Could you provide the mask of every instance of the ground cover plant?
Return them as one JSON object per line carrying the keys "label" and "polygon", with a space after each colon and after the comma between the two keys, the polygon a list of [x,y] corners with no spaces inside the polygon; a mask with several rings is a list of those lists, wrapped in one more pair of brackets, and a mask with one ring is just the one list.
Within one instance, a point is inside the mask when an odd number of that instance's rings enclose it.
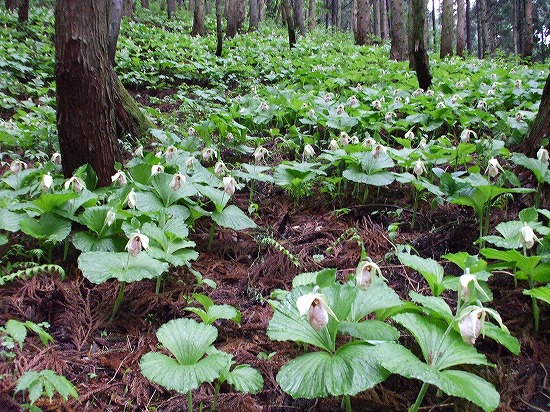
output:
{"label": "ground cover plant", "polygon": [[107,187],[98,187],[96,172],[86,164],[66,178],[61,172],[55,124],[53,18],[51,11],[35,8],[23,33],[18,31],[15,15],[0,10],[0,41],[8,52],[0,57],[0,134],[2,175],[0,179],[0,343],[0,410],[266,410],[394,410],[535,411],[548,409],[550,234],[548,152],[542,147],[534,158],[516,151],[537,112],[548,70],[547,64],[524,64],[504,57],[433,60],[434,87],[422,91],[407,64],[387,60],[389,45],[357,47],[344,32],[329,35],[322,28],[299,40],[289,52],[284,31],[267,22],[255,32],[228,40],[221,58],[216,57],[214,37],[190,37],[190,16],[183,13],[177,21],[140,13],[123,23],[116,61],[116,73],[157,126],[143,142],[119,142],[125,155]]}

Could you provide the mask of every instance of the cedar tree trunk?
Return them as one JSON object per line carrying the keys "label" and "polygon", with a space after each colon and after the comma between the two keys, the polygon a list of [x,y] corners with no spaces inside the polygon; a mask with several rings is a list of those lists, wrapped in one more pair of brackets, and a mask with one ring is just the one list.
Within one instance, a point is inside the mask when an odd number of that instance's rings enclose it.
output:
{"label": "cedar tree trunk", "polygon": [[18,17],[18,21],[21,25],[28,22],[29,12],[29,0],[19,0]]}
{"label": "cedar tree trunk", "polygon": [[528,135],[524,141],[519,146],[519,151],[520,151],[529,156],[534,156],[540,147],[543,138],[550,138],[550,75],[549,73],[543,92],[541,101],[537,115],[531,127]]}
{"label": "cedar tree trunk", "polygon": [[249,32],[253,32],[253,31],[257,30],[259,22],[259,15],[258,0],[249,0]]}
{"label": "cedar tree trunk", "polygon": [[391,44],[390,55],[390,59],[398,61],[406,61],[408,58],[408,44],[407,40],[404,10],[404,0],[391,0],[390,5],[391,10],[390,11],[392,18],[390,29]]}
{"label": "cedar tree trunk", "polygon": [[308,28],[310,32],[314,30],[316,25],[316,0],[309,0],[308,19]]}
{"label": "cedar tree trunk", "polygon": [[223,34],[222,11],[222,0],[216,0],[215,8],[216,14],[216,29],[217,41],[216,56],[221,57],[222,53],[223,45]]}
{"label": "cedar tree trunk", "polygon": [[466,46],[466,17],[465,0],[457,0],[457,33],[456,52],[457,56],[462,57],[464,53]]}
{"label": "cedar tree trunk", "polygon": [[440,58],[453,55],[453,0],[443,0],[442,21],[441,37],[440,54]]}
{"label": "cedar tree trunk", "polygon": [[525,18],[524,46],[523,53],[523,57],[526,59],[531,59],[533,50],[533,5],[532,0],[525,0],[524,6]]}
{"label": "cedar tree trunk", "polygon": [[292,10],[290,0],[282,0],[282,13],[286,23],[287,27],[288,34],[289,40],[289,45],[291,49],[295,46],[296,41],[296,37],[293,18],[292,14]]}
{"label": "cedar tree trunk", "polygon": [[412,17],[411,38],[412,44],[410,45],[412,54],[412,59],[420,88],[426,90],[430,87],[432,78],[429,68],[429,62],[426,44],[427,42],[425,30],[426,26],[426,0],[412,0]]}
{"label": "cedar tree trunk", "polygon": [[195,5],[193,14],[194,18],[193,19],[193,25],[191,35],[194,36],[202,36],[206,34],[205,23],[205,0],[195,0]]}

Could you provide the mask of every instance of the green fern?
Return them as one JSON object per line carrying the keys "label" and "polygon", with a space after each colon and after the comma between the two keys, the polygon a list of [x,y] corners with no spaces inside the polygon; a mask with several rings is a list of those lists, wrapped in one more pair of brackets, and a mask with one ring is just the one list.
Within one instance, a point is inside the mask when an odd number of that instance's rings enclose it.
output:
{"label": "green fern", "polygon": [[364,247],[364,243],[359,233],[356,228],[349,228],[341,234],[325,251],[325,255],[329,254],[339,245],[345,241],[356,241],[361,248],[363,253],[365,249]]}
{"label": "green fern", "polygon": [[300,267],[301,265],[297,257],[295,256],[287,249],[272,236],[272,234],[265,231],[258,231],[253,237],[259,245],[268,245],[272,247],[280,252],[290,260],[295,266]]}
{"label": "green fern", "polygon": [[28,390],[29,394],[29,399],[32,406],[39,398],[46,395],[51,401],[55,392],[59,393],[66,402],[71,395],[74,398],[78,398],[78,393],[74,385],[63,376],[61,376],[51,370],[46,369],[39,372],[35,371],[27,371],[17,380],[16,392]]}
{"label": "green fern", "polygon": [[0,276],[0,286],[3,286],[5,283],[10,282],[18,278],[21,279],[26,279],[37,275],[40,273],[58,273],[62,280],[64,280],[66,275],[64,270],[61,266],[54,264],[44,264],[40,265],[34,262],[26,262],[24,264],[30,266],[16,271],[7,275]]}

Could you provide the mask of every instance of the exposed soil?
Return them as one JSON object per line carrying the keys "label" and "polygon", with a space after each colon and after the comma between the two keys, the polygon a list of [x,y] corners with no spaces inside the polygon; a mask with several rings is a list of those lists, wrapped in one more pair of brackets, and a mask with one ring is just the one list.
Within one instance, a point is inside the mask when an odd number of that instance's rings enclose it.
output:
{"label": "exposed soil", "polygon": [[[239,394],[223,386],[218,411],[332,411],[340,409],[341,399],[294,400],[280,390],[275,378],[280,367],[299,353],[295,343],[273,342],[266,337],[266,329],[273,312],[265,299],[277,288],[289,290],[295,274],[327,267],[338,267],[338,278],[343,279],[355,270],[362,252],[355,241],[341,241],[319,264],[312,256],[322,254],[350,227],[359,231],[371,259],[381,262],[383,273],[392,287],[405,299],[410,290],[427,292],[427,286],[420,275],[402,267],[392,255],[393,243],[412,244],[423,257],[439,257],[444,253],[465,250],[475,254],[476,221],[470,210],[447,204],[433,211],[424,203],[414,229],[410,228],[410,210],[401,210],[409,195],[389,188],[372,194],[364,205],[351,202],[346,213],[332,212],[345,206],[333,204],[317,193],[301,201],[299,208],[279,189],[258,184],[255,191],[260,214],[254,218],[263,231],[238,232],[217,229],[211,247],[208,251],[209,220],[198,221],[191,235],[201,255],[192,267],[217,283],[218,289],[197,288],[195,277],[181,269],[168,274],[160,294],[156,294],[154,281],[143,281],[127,285],[123,302],[114,321],[108,321],[118,290],[116,281],[94,286],[83,278],[76,266],[77,251],[71,251],[66,262],[56,261],[67,269],[67,277],[63,282],[54,274],[42,274],[24,281],[15,281],[0,288],[0,325],[11,318],[49,323],[55,343],[46,349],[34,334],[28,338],[21,352],[17,346],[15,360],[0,363],[0,411],[17,411],[24,398],[20,392],[14,396],[15,377],[28,370],[52,369],[65,376],[77,386],[81,398],[65,403],[59,399],[40,401],[38,405],[46,411],[185,411],[187,399],[151,383],[140,374],[138,362],[142,355],[158,348],[155,333],[160,325],[176,317],[195,316],[183,310],[191,293],[198,291],[208,294],[215,303],[235,305],[242,313],[242,322],[222,321],[217,323],[219,335],[215,346],[233,354],[236,363],[248,363],[262,373],[266,384],[258,395]],[[522,295],[523,285],[515,287],[512,278],[497,273],[490,282],[495,298],[493,305],[500,313],[512,334],[519,338],[522,348],[520,356],[515,356],[492,341],[480,339],[476,345],[495,364],[495,368],[471,368],[495,385],[501,394],[500,411],[548,411],[550,358],[549,306],[541,305],[541,331],[533,334],[530,300]],[[354,411],[405,411],[414,401],[422,383],[392,375],[387,381],[351,399]],[[477,407],[465,401],[440,395],[431,387],[424,401],[422,411],[479,411]],[[260,245],[256,240],[268,233],[301,262],[299,268],[284,254],[270,246]],[[204,384],[194,395],[195,411],[201,402],[208,411],[212,403],[213,387]],[[519,202],[493,215],[496,222],[510,218],[524,206]],[[395,240],[388,239],[387,225],[396,221],[402,222]],[[248,204],[248,192],[236,195],[235,202],[246,211]],[[460,274],[457,268],[447,265],[447,273]],[[11,243],[21,241],[15,236]]]}

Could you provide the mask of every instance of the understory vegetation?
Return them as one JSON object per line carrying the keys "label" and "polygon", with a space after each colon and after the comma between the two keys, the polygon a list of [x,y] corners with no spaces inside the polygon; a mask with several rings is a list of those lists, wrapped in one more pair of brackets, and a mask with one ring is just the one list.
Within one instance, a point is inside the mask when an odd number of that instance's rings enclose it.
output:
{"label": "understory vegetation", "polygon": [[[397,410],[544,411],[550,407],[548,384],[550,291],[549,155],[542,147],[533,158],[513,150],[525,137],[537,113],[549,64],[527,64],[507,57],[430,59],[434,88],[422,91],[407,63],[388,60],[389,45],[356,47],[348,34],[316,30],[288,50],[285,32],[267,22],[257,31],[226,40],[222,57],[215,57],[216,36],[190,37],[191,16],[180,11],[176,20],[139,12],[122,26],[114,70],[156,126],[147,141],[119,140],[123,159],[109,187],[98,187],[94,170],[85,164],[69,179],[63,177],[57,142],[54,73],[53,14],[36,8],[24,30],[18,32],[16,15],[0,10],[0,149],[2,173],[0,180],[0,409],[105,411],[180,410]],[[215,21],[206,22],[214,34]]]}

